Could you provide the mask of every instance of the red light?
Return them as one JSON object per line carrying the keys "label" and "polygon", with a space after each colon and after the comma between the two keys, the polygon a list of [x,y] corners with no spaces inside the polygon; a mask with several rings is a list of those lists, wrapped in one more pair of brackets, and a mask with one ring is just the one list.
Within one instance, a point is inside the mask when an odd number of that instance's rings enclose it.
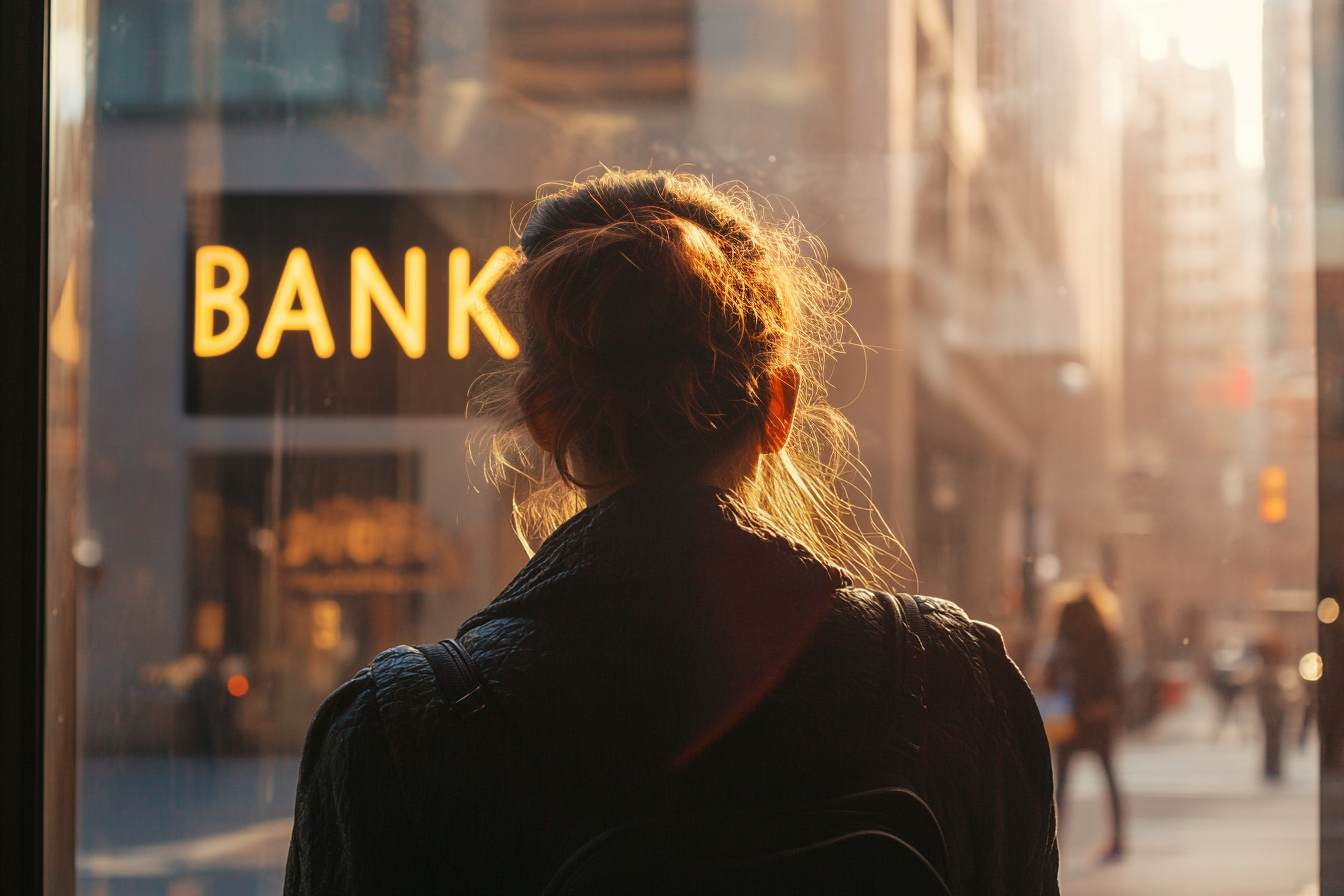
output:
{"label": "red light", "polygon": [[1240,410],[1249,407],[1253,399],[1254,388],[1251,370],[1245,366],[1236,366],[1227,371],[1224,381],[1224,396],[1228,404]]}
{"label": "red light", "polygon": [[239,674],[234,674],[229,677],[227,681],[227,689],[230,694],[235,697],[241,697],[247,694],[250,688],[250,684],[246,676]]}

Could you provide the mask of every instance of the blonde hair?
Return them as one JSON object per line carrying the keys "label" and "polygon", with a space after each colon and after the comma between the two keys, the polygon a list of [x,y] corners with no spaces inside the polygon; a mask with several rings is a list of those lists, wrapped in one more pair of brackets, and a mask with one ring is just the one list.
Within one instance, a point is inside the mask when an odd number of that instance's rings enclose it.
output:
{"label": "blonde hair", "polygon": [[1053,637],[1057,634],[1063,606],[1084,598],[1090,599],[1105,627],[1113,633],[1121,631],[1124,623],[1119,599],[1099,575],[1089,575],[1080,578],[1062,581],[1054,585],[1048,593],[1047,611],[1042,622],[1042,630]]}
{"label": "blonde hair", "polygon": [[[583,488],[624,483],[673,463],[694,470],[726,456],[767,422],[771,375],[792,366],[800,373],[793,430],[783,450],[762,456],[756,475],[736,490],[737,501],[824,561],[843,569],[860,585],[890,587],[905,553],[869,498],[866,472],[857,459],[854,427],[827,399],[829,368],[845,344],[843,317],[850,301],[843,279],[824,262],[824,247],[793,218],[777,218],[741,184],[717,186],[704,177],[683,173],[610,170],[583,181],[553,186],[528,208],[514,264],[492,292],[492,300],[521,338],[521,362],[500,367],[477,382],[471,411],[495,418],[484,438],[486,479],[514,492],[514,528],[528,550],[585,505]],[[541,451],[527,433],[527,420],[544,415],[553,436],[552,452]],[[576,453],[601,482],[579,482],[570,463]]]}

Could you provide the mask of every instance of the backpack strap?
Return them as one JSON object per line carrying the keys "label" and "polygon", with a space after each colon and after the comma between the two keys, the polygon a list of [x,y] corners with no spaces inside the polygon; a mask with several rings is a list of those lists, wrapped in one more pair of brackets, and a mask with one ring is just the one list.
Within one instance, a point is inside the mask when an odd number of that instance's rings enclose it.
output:
{"label": "backpack strap", "polygon": [[898,672],[887,712],[895,717],[901,741],[900,747],[913,758],[920,757],[923,747],[926,709],[927,651],[930,630],[923,614],[923,604],[920,598],[904,593],[893,595],[881,594],[892,616],[893,636],[899,659]]}
{"label": "backpack strap", "polygon": [[897,595],[906,629],[905,645],[907,650],[904,671],[903,689],[918,706],[922,712],[925,708],[925,701],[927,678],[927,642],[930,636],[928,624],[924,617],[924,604],[921,598],[905,593]]}
{"label": "backpack strap", "polygon": [[[464,720],[469,720],[487,706],[484,681],[473,657],[455,639],[447,639],[434,644],[421,645],[416,648],[426,659],[434,673],[441,694],[451,711],[457,712]],[[474,724],[468,721],[468,728],[479,728],[479,722]]]}
{"label": "backpack strap", "polygon": [[471,654],[455,639],[446,639],[437,643],[416,647],[425,657],[434,673],[441,694],[449,709],[463,722],[473,749],[481,759],[484,767],[492,771],[497,779],[499,793],[513,801],[515,811],[519,812],[549,796],[549,789],[541,775],[538,763],[510,729],[498,703],[489,699],[489,688]]}
{"label": "backpack strap", "polygon": [[[443,691],[438,675],[421,650],[404,645],[381,652],[369,666],[368,673],[373,680],[378,719],[386,743],[400,797],[411,822],[410,831],[423,861],[415,873],[424,881],[423,892],[440,891],[446,886],[428,858],[443,853],[445,839],[457,845],[462,839],[455,830],[458,817],[441,810],[445,796],[459,791],[462,778],[477,780],[482,776],[474,770],[489,770],[487,751],[477,744],[482,740],[468,728],[469,720],[482,714],[450,710],[451,705],[476,688],[463,686],[465,678],[452,688],[462,690],[451,697]],[[468,752],[458,752],[459,762],[444,762],[444,732],[456,728],[456,739]]]}
{"label": "backpack strap", "polygon": [[[424,892],[490,892],[503,890],[492,875],[497,869],[482,868],[463,858],[481,847],[479,841],[512,824],[536,777],[510,732],[497,704],[489,698],[489,688],[472,656],[457,641],[447,640],[436,644],[395,647],[380,654],[370,666],[380,718],[403,801],[411,818],[419,855],[426,858]],[[427,857],[445,855],[445,850],[457,855],[459,868],[466,876],[447,881],[436,878],[444,863]],[[464,813],[445,813],[442,808],[447,799],[472,808]],[[445,751],[445,744],[451,742],[455,748]]]}
{"label": "backpack strap", "polygon": [[[525,745],[513,733],[497,701],[490,700],[489,687],[472,655],[455,639],[446,639],[437,643],[416,647],[429,663],[448,709],[463,723],[471,749],[476,757],[476,767],[494,776],[493,787],[486,785],[489,803],[474,810],[475,815],[492,819],[479,829],[517,837],[522,842],[547,842],[553,836],[549,808],[555,797],[553,783],[542,774],[540,766]],[[522,856],[502,876],[512,886],[520,879],[546,880],[551,867],[525,865]],[[506,869],[491,869],[481,889],[488,892],[501,890],[498,875]]]}
{"label": "backpack strap", "polygon": [[494,772],[502,793],[520,800],[535,778],[534,765],[511,734],[497,704],[489,700],[488,687],[475,660],[456,639],[446,639],[437,643],[421,645],[416,648],[425,658],[433,671],[441,695],[449,710],[459,718],[464,725],[473,750],[481,757],[485,766]]}

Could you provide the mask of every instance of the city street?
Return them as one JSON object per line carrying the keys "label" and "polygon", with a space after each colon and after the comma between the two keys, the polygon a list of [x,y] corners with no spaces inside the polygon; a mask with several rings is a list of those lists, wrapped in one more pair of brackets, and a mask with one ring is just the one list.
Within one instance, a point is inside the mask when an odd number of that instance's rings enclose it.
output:
{"label": "city street", "polygon": [[1184,710],[1160,721],[1145,737],[1132,739],[1119,748],[1118,771],[1128,810],[1128,853],[1122,862],[1102,865],[1096,860],[1109,842],[1108,811],[1100,766],[1090,757],[1078,763],[1071,785],[1068,828],[1063,834],[1062,892],[1068,896],[1188,896],[1193,893],[1226,896],[1311,896],[1318,891],[1318,757],[1313,743],[1304,751],[1285,747],[1285,780],[1276,786],[1262,783],[1260,775],[1261,747],[1255,729],[1254,704],[1239,707],[1240,729],[1227,728],[1218,744],[1210,743],[1215,711],[1211,695],[1197,691]]}

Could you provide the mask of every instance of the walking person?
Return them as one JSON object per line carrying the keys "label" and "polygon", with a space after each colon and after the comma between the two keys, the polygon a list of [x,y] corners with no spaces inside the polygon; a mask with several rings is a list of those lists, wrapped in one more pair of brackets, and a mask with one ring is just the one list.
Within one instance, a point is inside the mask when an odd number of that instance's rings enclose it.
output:
{"label": "walking person", "polygon": [[1092,752],[1099,758],[1107,784],[1111,811],[1112,843],[1102,856],[1102,861],[1117,861],[1124,856],[1122,801],[1113,764],[1113,746],[1117,731],[1120,703],[1119,654],[1117,642],[1097,604],[1102,597],[1095,583],[1061,608],[1054,653],[1046,668],[1046,685],[1049,690],[1069,694],[1074,722],[1071,735],[1055,746],[1056,790],[1060,831],[1064,829],[1069,766],[1078,752]]}
{"label": "walking person", "polygon": [[[903,877],[857,875],[898,846],[914,853],[908,872],[929,873],[927,893],[1058,894],[1053,792],[1047,740],[1031,693],[994,627],[973,622],[952,602],[884,592],[894,542],[855,523],[847,447],[854,430],[826,400],[826,366],[840,344],[843,281],[818,262],[820,247],[790,222],[772,222],[748,195],[688,174],[613,171],[558,189],[531,208],[514,262],[491,296],[523,351],[482,400],[498,419],[489,471],[526,473],[515,522],[536,553],[500,595],[461,627],[454,642],[389,650],[327,700],[312,723],[302,759],[286,894],[551,892],[590,891],[887,892]],[[777,849],[755,864],[734,861],[771,838],[863,820],[863,837],[808,841],[802,850]],[[882,836],[875,827],[919,833],[910,840]]]}
{"label": "walking person", "polygon": [[1270,633],[1258,643],[1256,647],[1260,662],[1255,691],[1263,728],[1263,777],[1267,782],[1276,783],[1283,779],[1283,744],[1286,715],[1286,700],[1279,676],[1287,654],[1286,646],[1281,636],[1276,633]]}
{"label": "walking person", "polygon": [[1218,698],[1219,710],[1213,733],[1213,742],[1218,742],[1229,721],[1233,722],[1233,726],[1239,740],[1243,739],[1242,726],[1234,715],[1238,700],[1256,679],[1257,673],[1256,657],[1242,638],[1228,638],[1223,641],[1213,653],[1211,664],[1211,684]]}

